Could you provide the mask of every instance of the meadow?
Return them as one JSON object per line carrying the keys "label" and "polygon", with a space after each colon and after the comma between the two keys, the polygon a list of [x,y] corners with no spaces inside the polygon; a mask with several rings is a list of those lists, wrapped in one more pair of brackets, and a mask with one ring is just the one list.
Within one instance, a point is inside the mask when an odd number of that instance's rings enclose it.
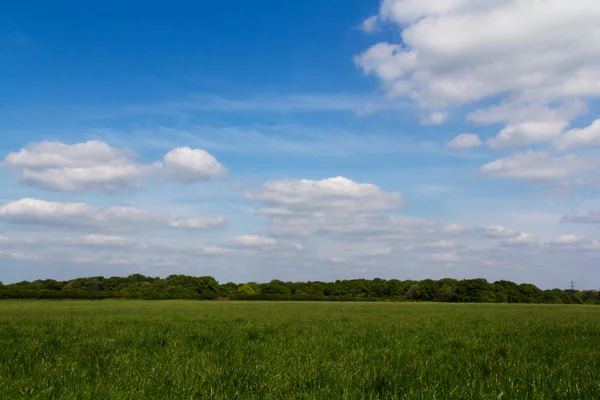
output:
{"label": "meadow", "polygon": [[600,399],[600,307],[563,305],[408,303],[258,302],[99,300],[23,301],[0,301],[0,399],[432,399]]}

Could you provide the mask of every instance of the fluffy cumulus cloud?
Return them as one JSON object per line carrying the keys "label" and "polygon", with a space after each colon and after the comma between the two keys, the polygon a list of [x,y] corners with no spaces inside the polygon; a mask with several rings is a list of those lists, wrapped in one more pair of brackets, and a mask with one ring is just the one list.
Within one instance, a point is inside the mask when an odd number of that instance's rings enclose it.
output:
{"label": "fluffy cumulus cloud", "polygon": [[49,142],[45,141],[31,144],[17,152],[13,152],[7,155],[4,161],[6,165],[20,172],[21,181],[55,191],[104,190],[114,190],[140,186],[148,176],[161,169],[162,163],[144,164],[136,161],[132,152],[126,149],[118,149],[99,141],[91,141],[70,145],[59,142]]}
{"label": "fluffy cumulus cloud", "polygon": [[426,106],[443,106],[459,104],[507,93],[517,98],[536,100],[541,97],[548,100],[600,94],[600,61],[597,56],[600,52],[600,42],[596,41],[597,22],[600,17],[600,6],[595,0],[582,0],[572,3],[561,0],[496,0],[484,2],[477,0],[439,0],[424,2],[417,0],[383,0],[377,20],[383,23],[392,23],[398,25],[402,38],[402,44],[378,43],[357,57],[356,62],[368,73],[375,74],[392,94],[409,96]]}
{"label": "fluffy cumulus cloud", "polygon": [[399,209],[404,205],[403,195],[399,193],[386,191],[373,184],[365,183],[358,183],[344,177],[336,177],[317,181],[304,179],[298,180],[283,180],[267,182],[259,191],[246,193],[246,199],[262,201],[270,207],[261,212],[272,215],[285,215],[292,212],[305,211],[327,210],[351,212],[367,212],[386,211]]}
{"label": "fluffy cumulus cloud", "polygon": [[484,232],[485,236],[492,238],[512,238],[519,235],[519,232],[500,226],[492,226],[485,228]]}
{"label": "fluffy cumulus cloud", "polygon": [[530,246],[536,244],[537,242],[536,238],[532,234],[526,233],[520,233],[516,236],[505,240],[502,243],[503,246],[515,247],[516,246]]}
{"label": "fluffy cumulus cloud", "polygon": [[543,151],[529,151],[524,153],[512,155],[483,165],[480,169],[481,172],[489,176],[497,178],[514,178],[533,181],[548,182],[557,181],[577,183],[581,183],[585,182],[584,174],[595,170],[600,166],[600,162],[595,159],[588,159],[584,157],[573,155],[568,155],[561,157],[553,157],[550,153]]}
{"label": "fluffy cumulus cloud", "polygon": [[460,237],[486,238],[491,236],[505,238],[517,236],[518,232],[511,231],[505,228],[493,227],[493,235],[483,229],[468,225],[454,224],[412,218],[390,214],[402,206],[402,196],[398,193],[384,191],[373,184],[358,184],[345,178],[333,178],[320,181],[301,180],[269,182],[257,191],[245,196],[266,206],[258,212],[270,221],[269,229],[272,234],[279,237],[326,237],[342,241],[372,241],[384,243],[416,242],[419,248],[425,248],[422,243],[429,243],[428,250],[455,248],[462,245],[445,238]]}
{"label": "fluffy cumulus cloud", "polygon": [[401,226],[408,230],[412,229],[413,222],[406,219],[394,219],[385,213],[403,208],[404,201],[402,193],[387,191],[369,183],[358,183],[343,177],[338,177],[321,180],[285,180],[268,182],[256,191],[247,193],[245,198],[259,202],[262,206],[257,213],[268,218],[270,222],[270,231],[273,235],[293,237],[298,236],[329,235],[362,237],[398,234]]}
{"label": "fluffy cumulus cloud", "polygon": [[376,76],[390,96],[411,98],[423,108],[440,114],[449,108],[486,101],[486,108],[479,109],[469,117],[473,122],[507,124],[489,144],[493,148],[513,148],[556,139],[576,116],[586,111],[585,99],[600,96],[600,45],[597,22],[600,18],[600,3],[594,0],[581,0],[574,2],[559,0],[434,0],[430,1],[410,0],[383,0],[377,15],[369,17],[365,23],[372,32],[381,24],[396,26],[402,38],[397,43],[381,42],[374,44],[356,57],[355,62],[365,73]]}
{"label": "fluffy cumulus cloud", "polygon": [[167,172],[171,178],[177,181],[182,181],[186,182],[206,180],[225,175],[227,171],[225,167],[217,161],[215,157],[201,149],[192,149],[188,147],[175,148],[165,155],[164,160]]}
{"label": "fluffy cumulus cloud", "polygon": [[478,136],[478,135],[470,133],[461,133],[445,144],[447,148],[448,147],[454,149],[462,150],[480,146],[482,145],[482,143]]}
{"label": "fluffy cumulus cloud", "polygon": [[535,143],[542,142],[551,141],[559,137],[559,136],[568,125],[568,121],[527,121],[509,125],[502,129],[495,138],[489,139],[487,143],[491,147],[496,149],[509,148],[525,147]]}
{"label": "fluffy cumulus cloud", "polygon": [[555,250],[586,251],[591,251],[593,252],[600,251],[600,244],[598,241],[586,238],[586,237],[575,235],[563,235],[556,237],[544,245],[552,250],[557,251]]}
{"label": "fluffy cumulus cloud", "polygon": [[545,104],[517,101],[508,101],[486,108],[479,108],[469,114],[467,118],[473,123],[484,124],[508,123],[505,127],[499,131],[495,138],[488,139],[487,144],[494,149],[503,149],[520,148],[539,143],[557,140],[573,119],[588,112],[588,106],[583,100],[570,98],[560,101],[552,106]]}
{"label": "fluffy cumulus cloud", "polygon": [[[214,227],[222,224],[225,219],[214,217],[207,217],[210,223],[198,223],[198,217],[189,219],[176,217],[168,213],[131,207],[125,207],[117,206],[101,209],[86,203],[69,203],[49,202],[37,199],[26,198],[0,206],[0,219],[13,224],[30,225],[45,227],[91,230],[130,230],[153,229],[169,227],[191,229],[204,229]],[[88,240],[101,240],[98,236]]]}
{"label": "fluffy cumulus cloud", "polygon": [[226,170],[213,156],[201,149],[175,148],[165,155],[164,162],[143,163],[137,160],[135,153],[128,149],[116,148],[100,141],[89,141],[82,143],[70,144],[44,141],[37,143],[33,143],[18,151],[9,153],[4,160],[4,165],[18,172],[22,182],[38,186],[49,190],[73,192],[87,190],[96,190],[113,191],[122,189],[139,187],[151,176],[158,174],[166,168],[168,176],[173,180],[187,182],[205,180],[224,174]]}
{"label": "fluffy cumulus cloud", "polygon": [[563,150],[578,147],[595,147],[600,146],[600,119],[598,119],[585,128],[569,130],[559,137],[556,143],[556,148]]}

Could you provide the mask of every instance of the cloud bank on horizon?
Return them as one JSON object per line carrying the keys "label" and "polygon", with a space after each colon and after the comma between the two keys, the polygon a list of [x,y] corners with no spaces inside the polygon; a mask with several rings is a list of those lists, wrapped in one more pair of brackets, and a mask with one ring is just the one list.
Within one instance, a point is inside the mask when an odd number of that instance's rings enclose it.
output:
{"label": "cloud bank on horizon", "polygon": [[[4,182],[0,204],[0,281],[135,273],[212,275],[221,281],[332,280],[356,277],[414,279],[447,277],[501,279],[535,283],[542,287],[564,287],[571,278],[587,289],[600,287],[600,201],[600,115],[600,5],[597,1],[531,0],[385,0],[373,3],[373,16],[351,7],[338,17],[325,7],[316,18],[310,8],[323,6],[309,1],[294,15],[263,15],[266,22],[277,16],[285,23],[309,23],[324,40],[316,45],[304,31],[290,32],[275,24],[300,52],[321,46],[318,58],[297,60],[275,37],[256,45],[251,34],[220,33],[258,53],[240,74],[232,68],[243,68],[233,56],[207,46],[201,63],[193,53],[195,38],[210,42],[215,26],[199,28],[184,16],[171,20],[160,34],[173,38],[178,26],[189,29],[190,43],[182,42],[176,51],[158,41],[153,52],[166,58],[161,63],[146,62],[141,36],[130,65],[114,57],[106,62],[123,76],[141,70],[151,77],[141,83],[105,75],[102,82],[93,81],[99,72],[89,61],[103,56],[91,50],[64,60],[61,51],[72,45],[107,46],[116,56],[128,46],[117,40],[119,26],[73,39],[44,24],[28,42],[0,44],[26,67],[35,83],[19,78],[16,66],[0,66],[8,85],[28,98],[1,96],[0,146],[4,152],[0,173]],[[52,95],[36,86],[51,79],[35,60],[54,53],[48,64],[70,61],[79,66],[75,73],[63,75],[63,90]],[[192,80],[183,63],[172,63],[170,50],[199,69]],[[146,35],[156,30],[150,10],[147,18]],[[202,91],[203,80],[220,82],[214,89]],[[97,96],[97,100],[76,88],[78,82]],[[285,63],[269,58],[279,48]],[[133,95],[150,87],[146,98]],[[27,25],[14,30],[28,35]],[[334,26],[340,35],[328,36]],[[272,75],[263,71],[270,64]]]}

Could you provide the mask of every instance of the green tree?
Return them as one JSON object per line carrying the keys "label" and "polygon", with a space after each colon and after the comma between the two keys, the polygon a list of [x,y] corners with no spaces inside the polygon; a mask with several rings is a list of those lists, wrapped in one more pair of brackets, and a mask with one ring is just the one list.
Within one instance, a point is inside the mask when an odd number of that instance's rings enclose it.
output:
{"label": "green tree", "polygon": [[291,294],[292,290],[283,282],[279,280],[273,280],[266,284],[262,285],[261,293],[265,294]]}
{"label": "green tree", "polygon": [[237,291],[239,295],[255,295],[258,293],[248,284],[244,284],[240,286]]}
{"label": "green tree", "polygon": [[451,285],[447,283],[444,283],[436,292],[434,300],[436,301],[443,302],[452,302],[456,301],[456,295],[455,288]]}
{"label": "green tree", "polygon": [[227,283],[219,286],[219,294],[226,295],[231,295],[236,294],[238,289],[238,285],[232,282]]}
{"label": "green tree", "polygon": [[170,275],[167,279],[170,285],[177,286],[181,286],[187,289],[193,290],[197,293],[202,294],[217,294],[219,290],[219,286],[217,281],[213,277],[207,276],[199,277],[195,277],[183,275]]}

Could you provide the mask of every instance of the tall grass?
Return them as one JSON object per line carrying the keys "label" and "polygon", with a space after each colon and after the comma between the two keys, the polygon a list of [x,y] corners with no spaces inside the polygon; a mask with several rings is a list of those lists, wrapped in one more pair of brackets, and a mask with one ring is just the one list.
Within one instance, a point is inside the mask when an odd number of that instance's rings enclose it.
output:
{"label": "tall grass", "polygon": [[600,308],[576,306],[385,303],[208,302],[165,301],[156,302],[105,300],[101,301],[0,301],[0,399],[478,399],[600,399]]}

